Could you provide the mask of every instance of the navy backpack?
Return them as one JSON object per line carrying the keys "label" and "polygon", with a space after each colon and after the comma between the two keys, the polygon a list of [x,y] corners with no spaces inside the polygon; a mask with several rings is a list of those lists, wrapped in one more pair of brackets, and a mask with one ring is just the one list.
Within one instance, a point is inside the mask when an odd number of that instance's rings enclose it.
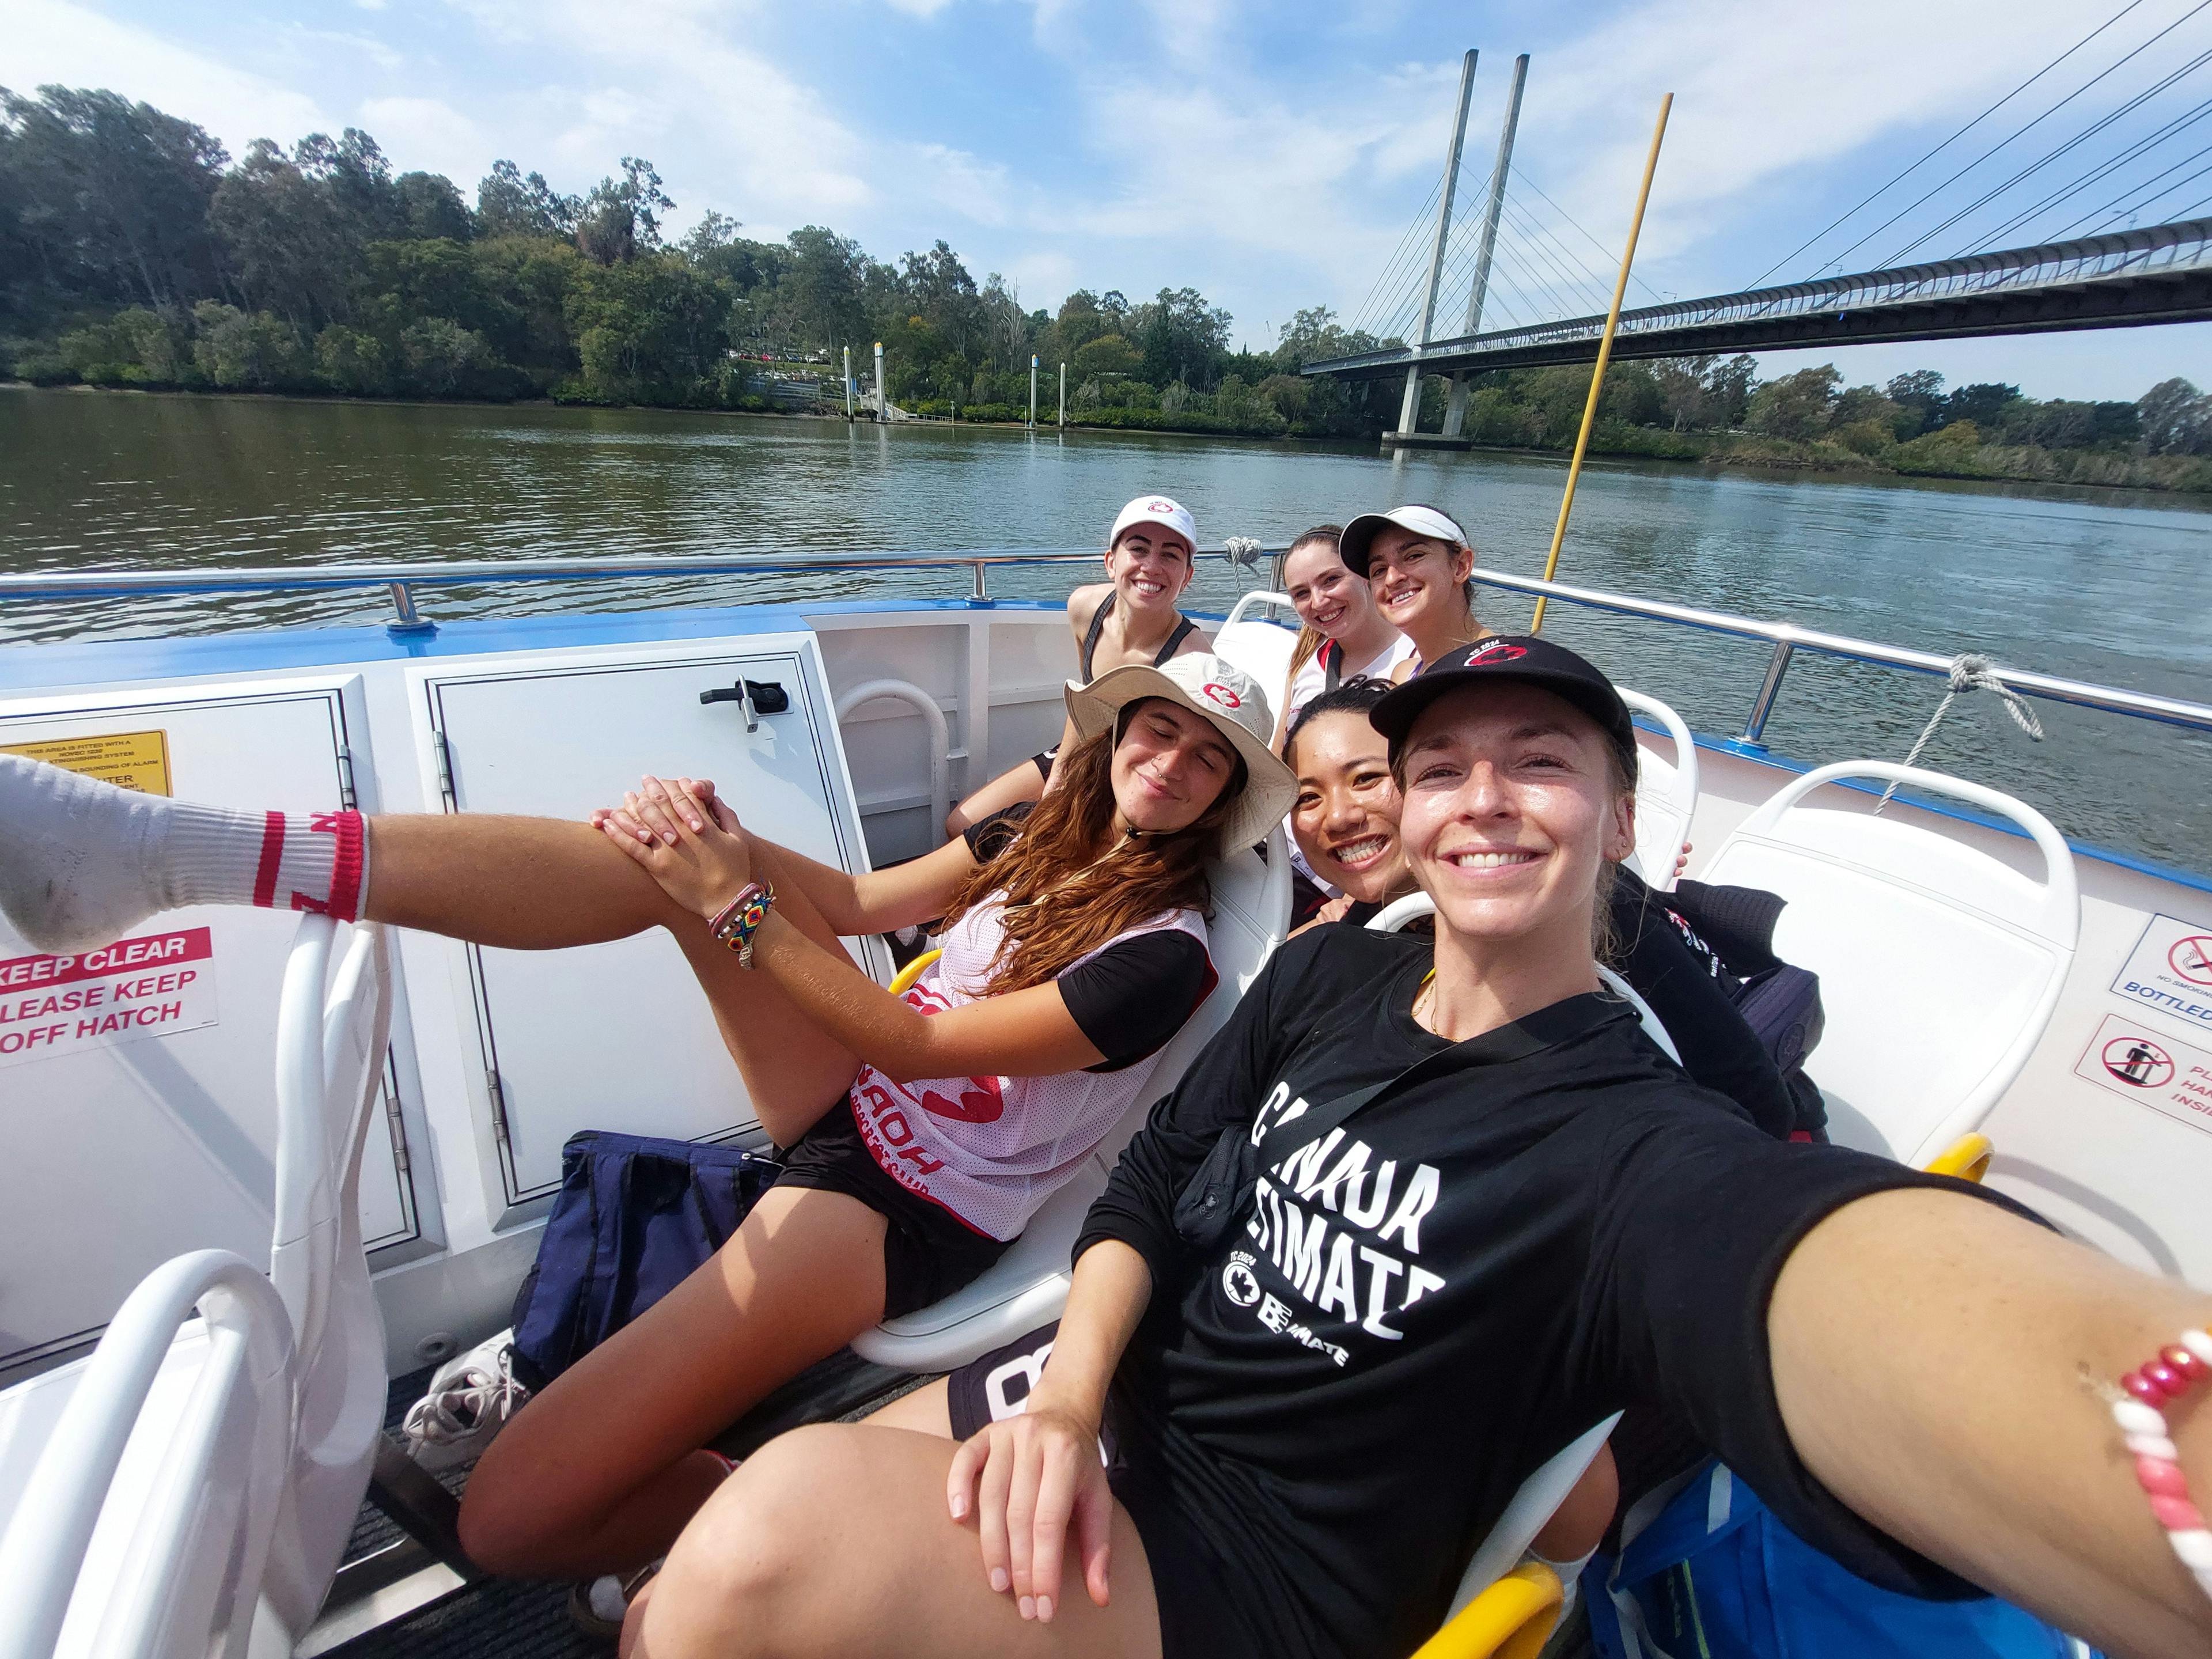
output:
{"label": "navy backpack", "polygon": [[535,1392],[665,1295],[720,1249],[781,1170],[773,1158],[731,1146],[586,1130],[563,1145],[562,1183],[547,1221],[536,1263],[522,1283],[514,1307],[514,1375]]}

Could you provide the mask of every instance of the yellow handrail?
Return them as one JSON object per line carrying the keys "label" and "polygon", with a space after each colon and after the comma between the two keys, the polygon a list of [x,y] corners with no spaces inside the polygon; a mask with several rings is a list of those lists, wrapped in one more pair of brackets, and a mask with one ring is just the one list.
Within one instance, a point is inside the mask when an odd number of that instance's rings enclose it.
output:
{"label": "yellow handrail", "polygon": [[1492,1583],[1418,1650],[1413,1659],[1535,1659],[1558,1621],[1564,1600],[1564,1587],[1552,1567],[1540,1561],[1528,1560]]}
{"label": "yellow handrail", "polygon": [[892,995],[901,995],[916,981],[924,971],[941,956],[941,950],[933,949],[924,952],[909,961],[897,974],[888,988]]}
{"label": "yellow handrail", "polygon": [[[1547,582],[1553,579],[1579,477],[1599,404],[1632,264],[1671,106],[1673,93],[1663,96],[1612,301],[1601,337],[1580,428],[1544,574]],[[1547,596],[1539,596],[1529,632],[1540,633]]]}
{"label": "yellow handrail", "polygon": [[1926,1172],[1952,1176],[1978,1184],[1986,1175],[1994,1149],[1990,1137],[1972,1132],[1961,1137],[1926,1165]]}

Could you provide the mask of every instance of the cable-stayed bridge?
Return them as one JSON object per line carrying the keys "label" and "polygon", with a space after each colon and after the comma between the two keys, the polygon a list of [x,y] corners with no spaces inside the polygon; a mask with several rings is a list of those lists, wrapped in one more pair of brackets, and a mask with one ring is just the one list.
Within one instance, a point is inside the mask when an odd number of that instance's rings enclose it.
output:
{"label": "cable-stayed bridge", "polygon": [[[1653,302],[1621,310],[1612,355],[1628,360],[2212,320],[2212,0],[2121,0],[2118,9],[1736,291],[1684,301],[1655,292],[1642,273],[1620,276]],[[1595,361],[1620,256],[1574,219],[1514,157],[1529,59],[1516,59],[1495,161],[1458,219],[1462,160],[1478,54],[1463,57],[1457,107],[1440,177],[1342,331],[1349,352],[1304,365],[1306,375],[1403,382],[1395,440],[1416,444],[1420,381],[1430,375],[1451,377],[1443,438],[1457,441],[1476,374]],[[1770,287],[1773,274],[1846,237],[1806,280]],[[1868,245],[1896,237],[1886,258]]]}
{"label": "cable-stayed bridge", "polygon": [[[1615,359],[1688,356],[1810,346],[2052,331],[2212,319],[2212,218],[2200,218],[2069,241],[1624,310],[1612,350]],[[1594,362],[1606,317],[1601,313],[1448,338],[1308,363],[1304,374],[1352,379],[1399,379],[1414,364],[1425,375]]]}

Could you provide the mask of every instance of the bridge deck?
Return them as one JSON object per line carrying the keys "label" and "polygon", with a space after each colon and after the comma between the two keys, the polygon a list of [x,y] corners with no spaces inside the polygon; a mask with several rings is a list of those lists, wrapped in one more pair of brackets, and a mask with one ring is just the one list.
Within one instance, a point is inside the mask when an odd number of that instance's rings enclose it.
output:
{"label": "bridge deck", "polygon": [[[1612,353],[1619,360],[1807,346],[2067,331],[2212,319],[2212,217],[2056,244],[1640,308],[1622,313]],[[1417,361],[1425,373],[1472,372],[1594,362],[1605,319],[1591,316],[1308,363],[1302,373],[1347,379],[1396,378]]]}

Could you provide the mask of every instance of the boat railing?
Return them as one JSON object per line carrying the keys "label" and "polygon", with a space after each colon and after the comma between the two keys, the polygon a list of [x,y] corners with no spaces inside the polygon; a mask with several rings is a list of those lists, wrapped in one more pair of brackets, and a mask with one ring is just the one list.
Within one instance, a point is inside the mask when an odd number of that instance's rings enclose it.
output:
{"label": "boat railing", "polygon": [[[191,569],[114,569],[0,574],[0,605],[25,600],[382,587],[388,590],[395,614],[386,626],[400,635],[434,631],[414,600],[416,587],[518,581],[674,578],[848,571],[968,570],[972,580],[969,605],[991,605],[988,574],[994,568],[1097,564],[1096,550],[1006,549],[934,551],[529,558]],[[1477,581],[1506,591],[1769,644],[1769,660],[1737,742],[1759,746],[1793,659],[1800,652],[1936,676],[1948,676],[1954,659],[1936,653],[1725,612],[1478,568]],[[2006,684],[2025,696],[2212,732],[2212,705],[2048,675],[2008,665],[2002,669]],[[1200,550],[1199,557],[1256,568],[1249,548]]]}

